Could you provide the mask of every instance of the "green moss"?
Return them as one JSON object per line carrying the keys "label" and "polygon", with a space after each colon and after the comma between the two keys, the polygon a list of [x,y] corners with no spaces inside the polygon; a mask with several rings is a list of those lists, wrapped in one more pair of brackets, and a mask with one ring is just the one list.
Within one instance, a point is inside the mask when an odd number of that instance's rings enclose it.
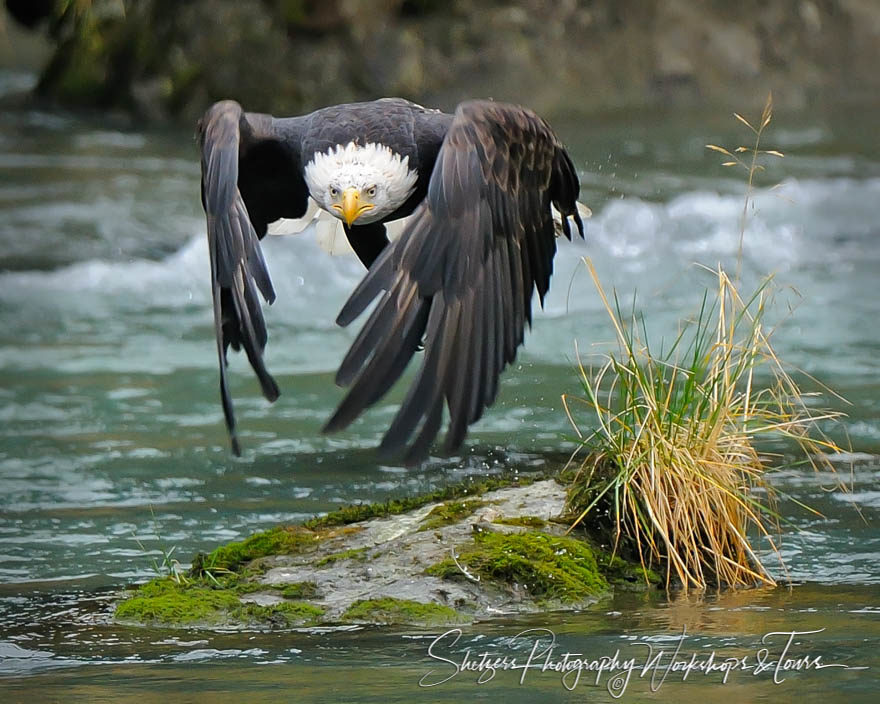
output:
{"label": "green moss", "polygon": [[218,590],[228,590],[240,595],[269,591],[280,591],[283,585],[267,584],[259,579],[265,572],[264,566],[260,564],[261,558],[236,572],[226,570],[214,571],[203,569],[200,576],[191,573],[186,582],[194,586]]}
{"label": "green moss", "polygon": [[492,523],[504,525],[518,526],[538,529],[543,528],[547,525],[547,521],[535,516],[517,516],[515,517],[505,517],[497,519]]}
{"label": "green moss", "polygon": [[402,514],[429,504],[471,497],[502,488],[513,486],[526,486],[546,477],[543,474],[532,477],[492,477],[480,481],[458,484],[433,491],[419,496],[400,499],[394,499],[384,503],[358,504],[340,508],[320,517],[311,518],[302,525],[313,530],[325,527],[345,525],[378,517]]}
{"label": "green moss", "polygon": [[240,542],[234,542],[217,548],[207,556],[197,556],[193,563],[193,574],[198,575],[205,571],[218,570],[235,570],[244,564],[261,557],[276,555],[301,553],[313,547],[319,538],[315,532],[300,526],[280,526],[270,530],[255,534]]}
{"label": "green moss", "polygon": [[218,590],[179,584],[170,578],[159,578],[140,586],[132,597],[118,604],[115,615],[117,619],[150,623],[173,624],[216,623],[224,621],[229,610],[237,608],[240,604],[237,596],[230,591]]}
{"label": "green moss", "polygon": [[239,595],[243,595],[272,590],[274,587],[254,581],[241,581],[241,580],[231,586],[230,589],[235,593]]}
{"label": "green moss", "polygon": [[[118,620],[152,624],[177,625],[208,624],[215,625],[224,623],[287,626],[318,623],[325,613],[321,608],[300,600],[265,606],[251,603],[242,603],[239,598],[240,594],[272,589],[254,582],[238,585],[232,589],[223,589],[195,582],[180,584],[169,578],[159,578],[140,586],[131,597],[121,602],[117,607],[115,615]],[[298,593],[282,591],[282,596],[297,596],[305,599],[307,590],[303,589]]]}
{"label": "green moss", "polygon": [[305,581],[307,582],[299,582],[286,585],[280,590],[280,594],[285,598],[298,600],[315,598],[319,596],[319,591],[317,585],[313,582]]}
{"label": "green moss", "polygon": [[[532,531],[519,534],[477,533],[472,547],[462,549],[458,558],[460,564],[483,579],[510,586],[516,585],[527,589],[530,594],[538,599],[576,602],[608,590],[608,582],[601,573],[592,550],[585,542],[573,538],[552,536],[541,532]],[[427,574],[446,578],[465,578],[453,560],[447,559],[429,568]]]}
{"label": "green moss", "polygon": [[436,529],[456,522],[472,514],[480,507],[487,505],[486,501],[475,499],[469,500],[447,502],[436,507],[422,520],[422,524],[419,530],[423,531]]}
{"label": "green moss", "polygon": [[350,549],[336,553],[329,554],[320,559],[315,563],[315,567],[323,567],[342,560],[356,559],[361,560],[365,559],[366,547]]}
{"label": "green moss", "polygon": [[284,627],[319,623],[324,615],[324,609],[303,601],[291,601],[270,605],[262,605],[251,603],[241,604],[230,612],[229,617],[238,623],[262,625],[272,625]]}
{"label": "green moss", "polygon": [[385,598],[355,601],[341,616],[341,621],[380,624],[444,625],[458,623],[465,621],[462,615],[450,607],[438,604],[386,597]]}

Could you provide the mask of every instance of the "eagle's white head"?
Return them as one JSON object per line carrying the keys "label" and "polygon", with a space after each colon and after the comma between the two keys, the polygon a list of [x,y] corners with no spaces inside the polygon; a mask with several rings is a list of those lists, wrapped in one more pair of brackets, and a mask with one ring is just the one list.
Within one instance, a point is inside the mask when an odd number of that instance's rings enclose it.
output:
{"label": "eagle's white head", "polygon": [[360,224],[367,224],[378,221],[397,210],[413,192],[419,175],[408,166],[408,157],[402,157],[386,146],[374,143],[362,145],[351,142],[344,146],[339,145],[323,153],[315,153],[305,168],[305,179],[311,195],[325,210],[351,225],[356,221]]}

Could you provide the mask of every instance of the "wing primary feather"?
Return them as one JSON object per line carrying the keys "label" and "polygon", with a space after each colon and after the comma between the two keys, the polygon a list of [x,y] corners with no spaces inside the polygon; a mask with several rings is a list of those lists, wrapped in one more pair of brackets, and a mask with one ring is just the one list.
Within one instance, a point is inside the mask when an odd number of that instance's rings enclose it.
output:
{"label": "wing primary feather", "polygon": [[[386,294],[376,307],[347,352],[336,374],[336,383],[340,386],[348,386],[353,382],[370,357],[383,340],[385,340],[395,321],[394,315],[396,306],[388,304],[389,300],[394,299],[395,290]],[[402,285],[398,284],[397,289]]]}
{"label": "wing primary feather", "polygon": [[515,296],[511,295],[512,277],[512,255],[510,251],[514,244],[507,240],[503,240],[498,244],[499,272],[500,289],[499,294],[499,311],[500,315],[496,325],[500,334],[498,354],[502,365],[508,361],[508,350],[511,345],[509,341],[514,334],[512,322],[514,318]]}
{"label": "wing primary feather", "polygon": [[337,316],[336,323],[342,327],[346,327],[365,310],[374,299],[383,291],[390,287],[393,270],[392,263],[392,247],[387,247],[374,262],[371,268],[352,293]]}
{"label": "wing primary feather", "polygon": [[[456,337],[448,342],[444,340],[442,344],[448,344],[455,347],[454,362],[458,372],[452,380],[446,392],[450,420],[444,445],[447,452],[460,445],[466,433],[469,416],[471,396],[474,392],[475,356],[477,344],[474,333],[475,315],[460,315],[460,322]],[[474,302],[465,299],[462,304],[471,307]]]}
{"label": "wing primary feather", "polygon": [[523,303],[524,295],[523,269],[527,260],[523,255],[519,243],[511,241],[508,250],[509,260],[508,264],[510,272],[509,289],[504,293],[511,298],[511,309],[510,318],[505,319],[507,335],[505,353],[505,362],[513,362],[521,336],[525,320],[525,315]]}
{"label": "wing primary feather", "polygon": [[[485,339],[484,356],[484,372],[485,382],[484,397],[487,403],[493,403],[497,387],[497,379],[502,366],[501,354],[503,330],[500,324],[500,315],[501,306],[499,294],[500,283],[499,278],[500,273],[499,268],[500,253],[496,251],[490,257],[491,261],[487,275],[487,282],[489,289],[485,298],[483,310]],[[482,409],[472,409],[472,415],[476,416]]]}
{"label": "wing primary feather", "polygon": [[[412,297],[408,304],[401,309],[393,324],[377,342],[373,349],[368,363],[357,376],[349,393],[324,427],[323,432],[334,432],[349,425],[364,409],[372,405],[383,396],[400,375],[418,348],[429,314],[430,302]],[[387,316],[394,315],[397,307],[392,300],[381,313]]]}
{"label": "wing primary feather", "polygon": [[420,219],[418,230],[414,225],[411,231],[419,236],[409,237],[406,244],[402,249],[400,264],[410,271],[410,276],[419,283],[421,291],[425,294],[432,294],[442,286],[442,266],[445,261],[452,261],[450,252],[446,251],[449,246],[449,233],[453,223],[447,218],[444,226],[444,218],[427,211]]}
{"label": "wing primary feather", "polygon": [[255,287],[244,287],[244,299],[248,313],[248,318],[251,323],[256,343],[256,349],[262,351],[265,347],[268,337],[265,322],[261,314],[259,298]]}
{"label": "wing primary feather", "polygon": [[232,290],[232,297],[236,313],[240,322],[243,327],[241,343],[244,348],[249,361],[257,376],[264,395],[270,402],[276,400],[280,393],[277,384],[274,379],[265,368],[258,341],[259,337],[250,314],[248,307],[243,279],[245,275],[240,270],[235,277],[236,283]]}
{"label": "wing primary feather", "polygon": [[[247,257],[248,272],[255,281],[265,301],[271,305],[276,300],[276,294],[268,272],[268,268],[263,255],[262,250],[256,238],[249,238],[248,242]],[[249,217],[243,201],[236,204],[239,221],[249,221]]]}
{"label": "wing primary feather", "polygon": [[430,301],[421,299],[419,305],[413,309],[412,318],[393,356],[389,355],[389,361],[382,372],[383,380],[381,384],[376,384],[371,395],[367,400],[367,406],[371,406],[379,400],[390,388],[403,372],[410,361],[419,348],[420,344],[430,312]]}
{"label": "wing primary feather", "polygon": [[[228,386],[226,350],[222,330],[221,291],[219,285],[215,284],[212,287],[212,299],[214,312],[215,330],[215,336],[219,363],[220,377],[220,391],[225,423],[232,451],[235,456],[241,456],[241,449],[236,430],[236,423],[232,401]],[[213,253],[217,244],[212,241],[209,248],[211,252],[211,268],[213,273],[216,267],[216,257]]]}
{"label": "wing primary feather", "polygon": [[[397,376],[389,375],[389,370],[396,369],[401,363],[400,357],[405,357],[404,365],[417,349],[426,323],[422,310],[426,313],[429,304],[418,298],[414,285],[410,284],[407,294],[402,301],[397,296],[390,296],[378,306],[371,317],[372,325],[365,326],[352,348],[356,353],[349,365],[343,364],[337,376],[342,385],[353,383],[350,403],[363,409],[376,401],[375,389],[381,388],[380,397],[390,387],[402,371],[397,372]],[[358,341],[363,343],[355,350]]]}
{"label": "wing primary feather", "polygon": [[393,456],[399,453],[425,414],[426,410],[437,404],[442,404],[446,381],[445,376],[448,368],[449,346],[441,343],[450,324],[450,309],[442,299],[438,302],[436,298],[432,303],[427,325],[426,342],[426,354],[417,376],[380,444],[379,451],[382,456]]}
{"label": "wing primary feather", "polygon": [[[228,383],[226,347],[223,341],[222,332],[218,327],[216,336],[220,373],[220,390],[225,423],[230,441],[232,452],[237,456],[241,456],[241,447],[237,436],[235,415]],[[216,286],[213,295],[214,301],[215,315],[220,316],[221,298],[221,290]]]}
{"label": "wing primary feather", "polygon": [[477,383],[477,391],[471,395],[470,404],[467,415],[467,425],[473,424],[482,416],[484,405],[492,402],[488,397],[490,378],[493,374],[492,363],[494,345],[495,325],[491,315],[490,310],[494,303],[495,293],[494,269],[495,259],[491,255],[487,260],[485,273],[485,294],[477,300],[476,327],[478,334],[475,341],[478,346],[476,360],[478,366],[473,373]]}
{"label": "wing primary feather", "polygon": [[416,465],[424,459],[430,448],[431,443],[438,433],[441,427],[443,406],[442,403],[435,403],[431,409],[417,437],[403,458],[403,464],[406,466],[412,466]]}

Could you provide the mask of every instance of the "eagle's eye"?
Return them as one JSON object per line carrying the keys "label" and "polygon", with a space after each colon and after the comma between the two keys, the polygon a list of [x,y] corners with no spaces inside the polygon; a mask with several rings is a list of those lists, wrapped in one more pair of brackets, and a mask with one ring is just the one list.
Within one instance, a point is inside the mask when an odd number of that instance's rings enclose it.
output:
{"label": "eagle's eye", "polygon": [[371,198],[375,197],[377,193],[377,188],[375,185],[370,187],[367,191],[367,196]]}
{"label": "eagle's eye", "polygon": [[331,186],[329,190],[330,195],[332,198],[336,198],[339,194],[339,192],[337,188]]}

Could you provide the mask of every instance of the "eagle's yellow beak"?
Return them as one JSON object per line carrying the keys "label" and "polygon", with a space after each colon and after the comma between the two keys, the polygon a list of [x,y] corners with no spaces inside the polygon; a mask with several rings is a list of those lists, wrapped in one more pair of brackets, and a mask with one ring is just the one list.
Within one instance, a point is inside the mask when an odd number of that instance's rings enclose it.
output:
{"label": "eagle's yellow beak", "polygon": [[342,211],[345,222],[349,227],[361,215],[365,212],[374,208],[374,204],[366,202],[361,202],[361,193],[359,189],[355,188],[348,188],[343,193],[341,206],[333,206]]}

